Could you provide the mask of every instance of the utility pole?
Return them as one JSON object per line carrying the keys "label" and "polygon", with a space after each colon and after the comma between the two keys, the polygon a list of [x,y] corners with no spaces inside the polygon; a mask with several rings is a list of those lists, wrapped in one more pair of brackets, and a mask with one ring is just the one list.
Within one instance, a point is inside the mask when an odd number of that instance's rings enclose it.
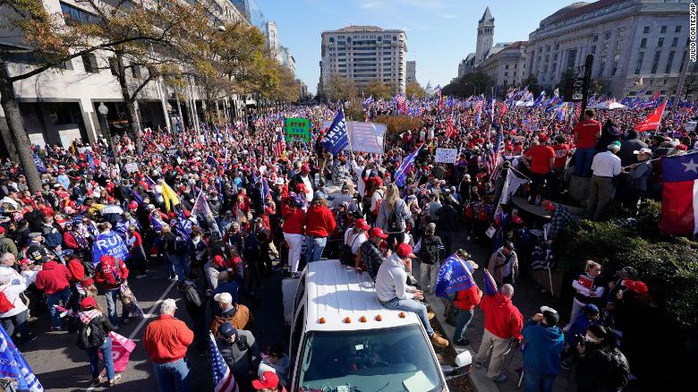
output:
{"label": "utility pole", "polygon": [[586,110],[590,84],[591,78],[591,74],[593,59],[593,55],[590,54],[586,56],[584,68],[585,66],[583,81],[583,92],[582,105],[579,122],[584,121],[584,111]]}

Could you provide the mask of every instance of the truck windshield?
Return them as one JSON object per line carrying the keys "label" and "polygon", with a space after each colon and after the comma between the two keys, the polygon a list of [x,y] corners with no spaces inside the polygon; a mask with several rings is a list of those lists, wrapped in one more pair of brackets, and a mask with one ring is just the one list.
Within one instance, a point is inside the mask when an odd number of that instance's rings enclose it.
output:
{"label": "truck windshield", "polygon": [[331,392],[368,392],[441,391],[444,383],[428,342],[417,324],[386,329],[353,331],[311,332],[305,338],[298,375],[298,390],[306,392],[316,391]]}

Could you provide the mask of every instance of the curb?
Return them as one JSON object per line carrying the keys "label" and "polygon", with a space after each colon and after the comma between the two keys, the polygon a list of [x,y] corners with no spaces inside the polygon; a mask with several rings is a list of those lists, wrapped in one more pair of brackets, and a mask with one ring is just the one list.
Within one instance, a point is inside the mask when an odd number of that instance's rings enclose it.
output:
{"label": "curb", "polygon": [[[431,309],[435,314],[435,320],[436,319],[447,336],[443,336],[447,338],[457,354],[464,351],[465,349],[454,346],[450,338],[456,329],[445,321],[443,300],[433,295],[428,295],[426,299]],[[472,386],[476,392],[500,392],[498,385],[488,378],[484,369],[478,369],[475,367],[473,362],[471,371],[467,375]],[[473,347],[468,346],[474,361],[477,353]]]}

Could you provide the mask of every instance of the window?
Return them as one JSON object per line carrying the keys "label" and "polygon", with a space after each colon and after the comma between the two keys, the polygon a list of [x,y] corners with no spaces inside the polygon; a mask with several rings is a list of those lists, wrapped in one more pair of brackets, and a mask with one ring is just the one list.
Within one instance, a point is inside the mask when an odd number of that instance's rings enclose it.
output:
{"label": "window", "polygon": [[98,18],[94,15],[74,6],[61,2],[60,4],[63,15],[65,20],[68,25],[75,24],[94,24],[98,23]]}
{"label": "window", "polygon": [[590,50],[591,55],[592,54],[595,54],[596,52],[596,46],[592,46]]}
{"label": "window", "polygon": [[635,69],[635,74],[640,74],[642,66],[644,56],[644,52],[639,52]]}
{"label": "window", "polygon": [[90,54],[85,54],[81,56],[83,64],[84,69],[86,73],[99,73],[99,69],[96,56],[96,55],[92,53]]}
{"label": "window", "polygon": [[661,35],[662,34],[666,33],[667,29],[667,26],[662,26],[660,30]]}
{"label": "window", "polygon": [[117,76],[118,76],[118,66],[117,61],[115,57],[109,57],[108,59],[109,65],[112,75]]}
{"label": "window", "polygon": [[559,44],[556,44],[554,49],[555,51],[559,50]]}
{"label": "window", "polygon": [[619,59],[620,56],[617,52],[614,57],[611,73],[611,76],[615,76],[615,75],[617,71]]}
{"label": "window", "polygon": [[594,43],[598,41],[598,35],[594,35],[592,38],[592,42],[594,42]]}
{"label": "window", "polygon": [[657,47],[663,47],[664,42],[664,38],[659,38],[658,40]]}
{"label": "window", "polygon": [[648,34],[650,31],[650,26],[644,26],[643,31],[644,34]]}
{"label": "window", "polygon": [[679,72],[680,74],[683,70],[683,69],[685,62],[688,51],[684,51],[682,59],[680,65]]}
{"label": "window", "polygon": [[509,65],[507,65],[509,64],[505,65],[505,69],[509,69]]}
{"label": "window", "polygon": [[131,73],[134,78],[142,78],[142,67],[139,65],[132,64],[131,67]]}
{"label": "window", "polygon": [[574,67],[576,63],[577,49],[570,49],[568,52],[567,64],[567,68],[572,68]]}
{"label": "window", "polygon": [[624,40],[620,39],[616,42],[616,47],[615,49],[616,51],[620,51],[622,46],[623,41]]}
{"label": "window", "polygon": [[673,47],[677,47],[678,41],[678,37],[674,37],[672,40],[672,42],[671,46]]}
{"label": "window", "polygon": [[640,44],[640,48],[646,48],[647,42],[647,38],[642,38]]}
{"label": "window", "polygon": [[681,31],[682,26],[681,25],[677,25],[675,29],[675,33],[680,33]]}
{"label": "window", "polygon": [[611,31],[609,30],[604,33],[604,38],[605,40],[609,40],[611,36]]}
{"label": "window", "polygon": [[507,77],[508,77],[508,72],[504,72],[504,76]]}
{"label": "window", "polygon": [[558,53],[555,53],[553,57],[553,61],[557,61],[558,59]]}
{"label": "window", "polygon": [[675,51],[670,51],[668,55],[667,62],[665,70],[665,73],[671,73],[671,69],[673,61],[675,55]]}
{"label": "window", "polygon": [[651,71],[652,74],[655,74],[657,71],[658,66],[661,55],[661,51],[656,51],[655,54],[652,64]]}

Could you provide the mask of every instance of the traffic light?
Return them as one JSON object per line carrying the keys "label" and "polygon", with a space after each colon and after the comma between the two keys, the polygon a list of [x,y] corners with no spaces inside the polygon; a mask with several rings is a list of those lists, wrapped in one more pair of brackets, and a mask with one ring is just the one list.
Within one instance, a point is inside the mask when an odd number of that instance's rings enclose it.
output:
{"label": "traffic light", "polygon": [[571,101],[575,102],[579,102],[583,100],[584,86],[584,79],[579,77],[574,79],[573,79],[571,99]]}

